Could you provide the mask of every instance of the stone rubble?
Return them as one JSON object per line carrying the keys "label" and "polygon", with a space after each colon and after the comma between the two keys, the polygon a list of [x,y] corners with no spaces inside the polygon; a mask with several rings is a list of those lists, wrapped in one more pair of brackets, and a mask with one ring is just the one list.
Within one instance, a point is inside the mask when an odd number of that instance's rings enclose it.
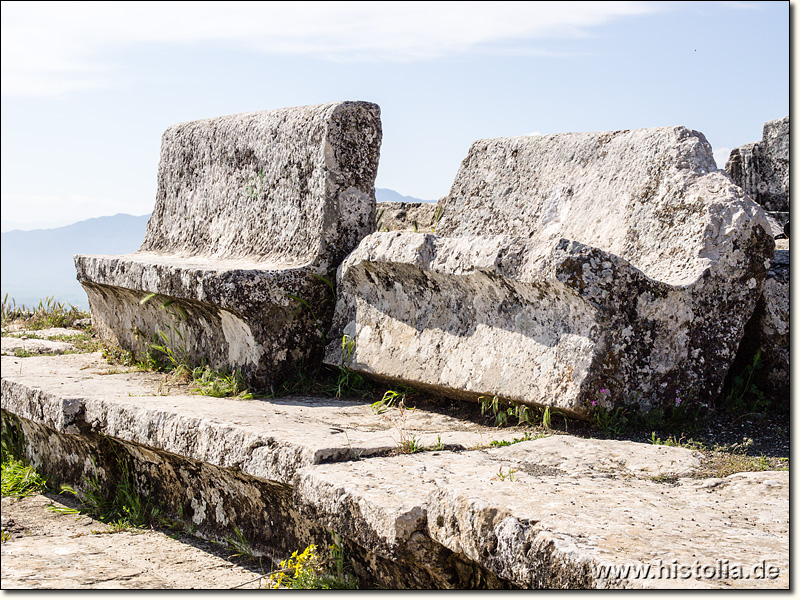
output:
{"label": "stone rubble", "polygon": [[435,229],[438,203],[421,202],[417,203],[405,202],[377,202],[378,231],[406,231],[429,232]]}

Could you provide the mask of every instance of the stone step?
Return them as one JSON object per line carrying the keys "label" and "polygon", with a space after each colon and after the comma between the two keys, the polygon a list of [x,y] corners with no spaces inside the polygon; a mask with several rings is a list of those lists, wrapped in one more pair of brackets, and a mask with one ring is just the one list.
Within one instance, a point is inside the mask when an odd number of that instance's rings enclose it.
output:
{"label": "stone step", "polygon": [[[519,431],[494,429],[421,409],[374,414],[367,401],[298,397],[275,400],[242,400],[192,395],[179,386],[165,389],[160,374],[113,371],[98,353],[45,357],[2,357],[2,404],[4,423],[17,423],[24,433],[26,455],[49,476],[78,482],[93,471],[112,478],[112,456],[121,452],[132,458],[137,483],[144,492],[164,503],[166,511],[192,521],[202,534],[223,539],[236,527],[262,552],[279,554],[334,534],[339,535],[362,583],[391,587],[652,588],[787,588],[789,583],[789,472],[737,473],[720,480],[699,477],[700,455],[685,448],[557,435],[491,448],[491,440],[512,440]],[[429,450],[413,454],[398,454],[398,443],[415,435]]]}

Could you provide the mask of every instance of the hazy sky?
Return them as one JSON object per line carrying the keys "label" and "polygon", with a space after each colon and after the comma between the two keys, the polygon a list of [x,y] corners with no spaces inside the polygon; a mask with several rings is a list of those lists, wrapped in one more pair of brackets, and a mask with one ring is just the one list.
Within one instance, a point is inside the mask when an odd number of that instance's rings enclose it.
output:
{"label": "hazy sky", "polygon": [[51,227],[118,212],[140,215],[152,211],[161,135],[173,123],[242,112],[342,100],[369,100],[381,105],[384,134],[377,185],[431,201],[446,193],[472,141],[485,137],[682,125],[704,132],[723,167],[730,148],[760,139],[763,122],[789,114],[789,2],[512,2],[406,3],[86,2],[4,2],[2,9],[2,229]]}

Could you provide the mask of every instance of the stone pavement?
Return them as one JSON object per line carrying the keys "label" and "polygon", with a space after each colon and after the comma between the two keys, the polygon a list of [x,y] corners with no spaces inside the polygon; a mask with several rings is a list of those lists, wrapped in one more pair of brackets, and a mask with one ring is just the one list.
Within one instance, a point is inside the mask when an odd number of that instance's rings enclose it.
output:
{"label": "stone pavement", "polygon": [[[199,530],[207,526],[221,538],[269,514],[264,524],[248,530],[254,537],[270,528],[273,542],[285,538],[302,545],[318,530],[337,533],[360,564],[362,580],[387,587],[471,587],[487,584],[527,588],[787,588],[789,583],[789,471],[766,471],[713,478],[699,475],[702,455],[686,448],[556,435],[499,447],[491,441],[510,440],[520,432],[495,429],[421,409],[374,414],[367,401],[298,397],[267,401],[209,398],[159,386],[160,376],[150,373],[116,373],[96,354],[56,356],[2,358],[2,409],[22,426],[30,446],[26,450],[33,463],[91,470],[91,461],[82,453],[96,439],[112,441],[148,467],[138,471],[140,484],[180,487],[176,492],[159,488],[159,498],[177,497]],[[426,450],[409,455],[399,452],[400,441],[414,437]],[[96,544],[115,539],[137,543],[136,534],[102,536]],[[107,567],[126,574],[142,567],[120,565]]]}
{"label": "stone pavement", "polygon": [[16,500],[6,497],[2,499],[2,529],[12,537],[2,544],[2,589],[228,589],[236,587],[253,590],[263,584],[258,578],[260,573],[243,568],[207,550],[212,544],[197,539],[185,544],[189,536],[180,541],[154,530],[134,530],[110,534],[108,526],[85,515],[64,514],[48,510],[49,506],[68,508],[54,497],[39,495]]}

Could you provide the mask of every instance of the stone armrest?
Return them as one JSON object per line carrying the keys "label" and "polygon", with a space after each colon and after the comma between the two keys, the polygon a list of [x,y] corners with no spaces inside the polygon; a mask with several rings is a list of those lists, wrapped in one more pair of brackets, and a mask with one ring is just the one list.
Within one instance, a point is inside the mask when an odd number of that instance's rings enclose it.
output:
{"label": "stone armrest", "polygon": [[517,238],[500,235],[445,237],[424,233],[398,232],[380,232],[369,235],[348,258],[339,269],[339,279],[345,272],[362,265],[366,270],[382,271],[380,264],[391,265],[398,269],[413,267],[444,276],[466,276],[479,273],[486,277],[507,279],[509,285],[564,286],[599,310],[611,314],[636,305],[636,296],[645,293],[663,298],[670,289],[683,289],[687,285],[677,286],[654,280],[623,258],[598,248],[563,238],[552,241]]}

